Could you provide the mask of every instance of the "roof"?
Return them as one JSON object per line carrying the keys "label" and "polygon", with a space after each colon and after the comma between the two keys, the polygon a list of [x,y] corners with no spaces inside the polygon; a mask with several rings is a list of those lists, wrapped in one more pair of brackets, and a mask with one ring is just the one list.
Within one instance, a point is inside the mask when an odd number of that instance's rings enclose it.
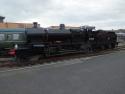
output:
{"label": "roof", "polygon": [[10,29],[6,28],[8,29],[0,29],[0,32],[25,32],[25,29],[23,28],[18,28]]}

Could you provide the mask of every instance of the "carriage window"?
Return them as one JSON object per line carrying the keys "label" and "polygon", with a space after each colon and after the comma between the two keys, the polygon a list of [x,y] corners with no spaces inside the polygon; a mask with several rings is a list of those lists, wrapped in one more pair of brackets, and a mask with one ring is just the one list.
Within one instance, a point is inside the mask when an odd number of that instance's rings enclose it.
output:
{"label": "carriage window", "polygon": [[5,35],[4,34],[0,34],[0,41],[5,40]]}
{"label": "carriage window", "polygon": [[7,40],[12,40],[12,35],[10,34],[7,35]]}
{"label": "carriage window", "polygon": [[13,34],[13,40],[19,40],[19,34]]}

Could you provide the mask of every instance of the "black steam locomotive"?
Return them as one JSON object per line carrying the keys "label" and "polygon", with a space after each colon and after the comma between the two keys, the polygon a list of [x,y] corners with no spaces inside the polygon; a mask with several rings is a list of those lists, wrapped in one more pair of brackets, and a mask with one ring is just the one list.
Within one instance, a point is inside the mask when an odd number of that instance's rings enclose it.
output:
{"label": "black steam locomotive", "polygon": [[53,55],[59,54],[72,51],[80,51],[86,53],[90,52],[91,51],[95,51],[100,49],[104,50],[105,49],[112,49],[116,47],[117,45],[117,37],[115,33],[113,32],[106,31],[100,30],[93,31],[94,27],[82,27],[79,29],[65,29],[65,25],[63,24],[61,24],[59,29],[51,29],[37,28],[37,26],[34,28],[29,28],[25,30],[25,36],[26,42],[23,44],[15,44],[15,47],[9,51],[9,54],[15,56],[17,59],[22,60],[27,60],[31,58],[33,57],[31,56],[39,56],[43,58],[46,57]]}

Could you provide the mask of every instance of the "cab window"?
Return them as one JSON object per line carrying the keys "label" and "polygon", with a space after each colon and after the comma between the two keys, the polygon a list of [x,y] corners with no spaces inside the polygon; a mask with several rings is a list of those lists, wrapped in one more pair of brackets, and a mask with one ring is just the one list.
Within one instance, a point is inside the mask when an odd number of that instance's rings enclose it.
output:
{"label": "cab window", "polygon": [[0,41],[5,40],[5,35],[4,34],[0,34]]}

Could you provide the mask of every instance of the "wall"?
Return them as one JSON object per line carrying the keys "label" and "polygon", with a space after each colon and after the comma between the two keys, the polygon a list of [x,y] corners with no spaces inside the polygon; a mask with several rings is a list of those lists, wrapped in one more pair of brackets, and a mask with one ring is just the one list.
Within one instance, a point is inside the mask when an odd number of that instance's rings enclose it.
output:
{"label": "wall", "polygon": [[[0,29],[9,28],[32,28],[33,26],[33,24],[31,23],[14,23],[8,22],[6,23],[0,23]],[[39,27],[40,27],[39,23],[38,26]]]}

